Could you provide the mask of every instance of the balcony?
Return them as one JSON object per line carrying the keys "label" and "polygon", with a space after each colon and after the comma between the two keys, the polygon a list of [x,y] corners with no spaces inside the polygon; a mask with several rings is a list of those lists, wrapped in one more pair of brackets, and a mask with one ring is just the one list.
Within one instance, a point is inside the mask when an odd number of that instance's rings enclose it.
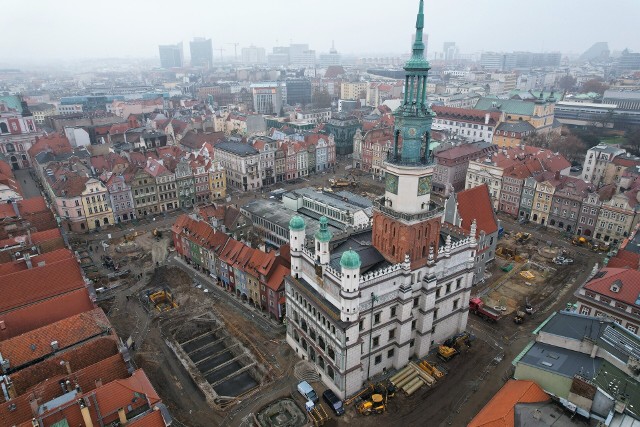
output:
{"label": "balcony", "polygon": [[434,157],[432,155],[428,158],[421,158],[417,161],[403,161],[399,152],[397,156],[393,155],[395,154],[391,151],[387,153],[386,162],[395,165],[399,166],[420,167],[431,166],[436,164]]}
{"label": "balcony", "polygon": [[443,213],[444,212],[444,208],[432,202],[430,203],[428,211],[414,214],[403,213],[395,210],[390,207],[384,205],[385,201],[384,197],[373,201],[374,208],[383,213],[393,218],[408,221],[421,221],[433,218]]}

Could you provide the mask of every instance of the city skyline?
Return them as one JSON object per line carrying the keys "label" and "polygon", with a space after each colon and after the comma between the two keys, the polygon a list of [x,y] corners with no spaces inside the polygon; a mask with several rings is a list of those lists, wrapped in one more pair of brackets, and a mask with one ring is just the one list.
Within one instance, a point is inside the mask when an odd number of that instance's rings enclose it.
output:
{"label": "city skyline", "polygon": [[[271,3],[246,1],[246,7],[240,8],[226,4],[215,6],[197,1],[189,2],[187,7],[177,9],[169,4],[165,8],[160,1],[151,11],[146,4],[127,4],[121,0],[115,0],[112,7],[100,11],[100,19],[106,24],[113,22],[132,31],[96,31],[95,20],[85,18],[95,13],[91,2],[55,4],[37,0],[28,7],[24,3],[16,2],[5,5],[11,20],[5,23],[5,34],[9,34],[0,63],[6,66],[16,62],[33,62],[60,59],[115,58],[158,58],[158,45],[187,43],[195,37],[212,38],[214,47],[214,59],[220,58],[220,49],[225,58],[235,57],[234,44],[241,48],[253,45],[265,48],[268,54],[273,46],[286,46],[292,43],[305,43],[318,53],[328,52],[334,39],[337,51],[344,55],[365,55],[379,53],[403,54],[410,51],[410,31],[403,29],[395,30],[395,23],[414,19],[414,2],[407,2],[391,7],[386,6],[366,20],[356,18],[364,13],[363,7],[376,11],[377,1],[364,3],[352,2],[346,4],[331,0],[322,8],[313,11],[314,20],[323,31],[308,25],[307,10],[291,0],[279,1],[277,10]],[[524,51],[546,52],[559,51],[565,54],[580,54],[597,41],[607,41],[612,51],[627,49],[640,51],[640,40],[626,38],[620,28],[634,25],[633,19],[640,14],[640,3],[629,0],[620,0],[627,13],[614,16],[600,15],[597,33],[592,26],[579,25],[558,29],[558,23],[575,21],[579,23],[589,21],[596,4],[595,0],[589,0],[578,3],[574,1],[560,3],[544,0],[524,17],[509,7],[513,4],[507,0],[462,0],[454,10],[441,0],[432,0],[425,3],[425,33],[429,34],[429,54],[442,51],[443,42],[454,41],[461,53]],[[144,27],[141,21],[154,22],[163,28],[162,32],[137,30]],[[283,25],[265,25],[265,17],[278,21],[282,20]],[[514,20],[526,20],[532,25],[511,25]],[[212,13],[193,14],[193,10],[208,10]],[[377,34],[374,44],[369,34]],[[211,19],[215,16],[225,16],[225,19]],[[172,14],[163,13],[170,6]],[[340,8],[342,13],[335,15],[336,8]],[[269,29],[256,31],[260,27]]]}

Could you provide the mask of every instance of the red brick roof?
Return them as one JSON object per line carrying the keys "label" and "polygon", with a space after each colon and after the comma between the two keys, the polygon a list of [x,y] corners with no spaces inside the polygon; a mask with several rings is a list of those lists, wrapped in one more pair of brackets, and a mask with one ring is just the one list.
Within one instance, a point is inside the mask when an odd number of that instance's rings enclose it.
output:
{"label": "red brick roof", "polygon": [[459,215],[462,219],[460,227],[468,233],[470,232],[472,222],[475,218],[477,225],[477,231],[476,238],[482,230],[488,235],[497,231],[498,226],[492,203],[490,197],[487,185],[484,184],[479,186],[464,190],[456,194]]}
{"label": "red brick roof", "polygon": [[0,322],[3,322],[5,328],[0,328],[0,341],[12,338],[24,333],[28,332],[77,314],[94,309],[95,307],[86,288],[82,288],[71,292],[44,300],[39,301],[33,304],[24,306],[18,309],[5,312],[0,315]]}
{"label": "red brick roof", "polygon": [[73,152],[73,148],[68,139],[64,134],[53,133],[45,136],[37,137],[36,142],[29,148],[28,153],[32,158],[42,152],[49,151],[56,155]]}
{"label": "red brick roof", "polygon": [[[0,278],[0,293],[2,297],[0,301],[0,313],[10,309],[16,308],[77,289],[85,287],[80,268],[75,258],[71,257],[39,267],[35,265],[32,269],[6,274]],[[70,252],[64,248],[59,250]]]}
{"label": "red brick roof", "polygon": [[516,380],[509,380],[471,421],[467,427],[511,427],[515,425],[515,414],[514,409],[516,404],[521,403],[530,403],[545,402],[550,400],[550,396],[544,392],[542,388],[532,381]]}
{"label": "red brick roof", "polygon": [[31,241],[35,244],[44,242],[56,239],[62,239],[62,234],[58,228],[48,230],[36,232],[31,234]]}
{"label": "red brick roof", "polygon": [[155,410],[145,415],[145,416],[132,421],[127,425],[130,427],[165,427],[166,425],[164,419],[160,410]]}
{"label": "red brick roof", "polygon": [[51,343],[57,340],[59,351],[93,337],[109,333],[111,326],[102,309],[97,308],[90,311],[78,314],[7,340],[0,342],[0,352],[5,360],[10,361],[10,369],[18,369],[28,363],[49,355],[53,354]]}
{"label": "red brick roof", "polygon": [[[42,254],[31,256],[32,265],[36,265],[40,262],[44,262],[47,264],[53,263],[65,259],[72,258],[74,257],[73,253],[67,250],[56,250]],[[0,277],[12,273],[27,270],[28,266],[24,260],[20,259],[20,260],[0,264]]]}
{"label": "red brick roof", "polygon": [[271,273],[268,278],[267,285],[271,290],[276,291],[280,290],[282,288],[284,281],[284,277],[290,274],[290,269],[282,265],[278,265]]}
{"label": "red brick roof", "polygon": [[[640,271],[622,268],[612,268],[608,267],[600,270],[600,273],[604,273],[604,276],[592,279],[584,285],[584,289],[592,291],[611,299],[619,301],[632,306],[640,307]],[[617,292],[611,290],[614,285],[618,288]]]}
{"label": "red brick roof", "polygon": [[[45,201],[43,197],[34,197],[32,198],[20,200],[16,202],[20,215],[23,216],[36,213],[45,212],[50,212],[46,205]],[[0,203],[0,219],[15,217],[15,212],[12,203]]]}
{"label": "red brick roof", "polygon": [[620,249],[614,257],[610,259],[607,265],[608,268],[628,268],[636,270],[640,268],[640,254],[622,249]]}
{"label": "red brick roof", "polygon": [[60,386],[60,381],[71,381],[72,386],[78,385],[84,394],[96,389],[96,381],[100,381],[104,384],[120,379],[128,378],[129,374],[126,364],[121,354],[119,353],[77,370],[70,366],[72,370],[71,375],[67,371],[66,366],[62,365],[60,371],[55,375],[45,378],[38,382],[29,385],[21,384],[19,388],[14,382],[14,390],[18,396],[22,395],[26,393],[39,399],[43,403],[60,396],[62,392]]}
{"label": "red brick roof", "polygon": [[98,363],[103,360],[119,354],[117,337],[112,335],[105,337],[100,337],[94,340],[89,341],[80,346],[58,354],[41,362],[27,367],[10,375],[12,381],[17,390],[26,390],[48,378],[65,374],[67,370],[64,362],[69,363],[73,373],[84,368]]}
{"label": "red brick roof", "polygon": [[[136,397],[136,393],[145,395],[149,401],[150,407],[161,401],[160,398],[151,384],[143,370],[137,369],[129,378],[113,381],[96,389],[95,393],[96,399],[100,408],[100,412],[103,416],[115,412],[121,408],[127,408],[128,405],[132,405],[132,398]],[[141,406],[148,402],[143,398],[138,400]]]}

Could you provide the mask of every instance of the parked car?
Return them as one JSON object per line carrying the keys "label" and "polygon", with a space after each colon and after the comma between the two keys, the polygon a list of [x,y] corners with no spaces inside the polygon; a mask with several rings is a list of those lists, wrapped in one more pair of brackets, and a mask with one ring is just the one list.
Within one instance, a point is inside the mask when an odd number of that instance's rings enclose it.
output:
{"label": "parked car", "polygon": [[303,381],[298,384],[297,388],[299,392],[305,399],[310,401],[314,403],[314,404],[318,402],[319,400],[318,396],[308,382],[304,381]]}
{"label": "parked car", "polygon": [[343,403],[335,394],[332,390],[328,389],[323,392],[323,398],[325,402],[330,406],[337,416],[342,416],[345,412]]}
{"label": "parked car", "polygon": [[572,166],[570,169],[571,172],[579,172],[583,170],[582,166]]}

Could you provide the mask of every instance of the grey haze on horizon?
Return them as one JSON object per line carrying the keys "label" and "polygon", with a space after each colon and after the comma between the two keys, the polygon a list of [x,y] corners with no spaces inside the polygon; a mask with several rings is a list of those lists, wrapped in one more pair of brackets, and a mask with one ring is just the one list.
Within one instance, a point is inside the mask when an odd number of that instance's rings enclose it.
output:
{"label": "grey haze on horizon", "polygon": [[[113,57],[152,58],[158,56],[158,45],[184,42],[185,57],[189,56],[188,42],[194,37],[202,36],[213,39],[214,49],[222,47],[226,58],[234,57],[234,46],[230,43],[239,43],[238,50],[253,44],[265,48],[268,54],[273,46],[305,42],[318,53],[329,51],[332,39],[341,54],[408,53],[419,0],[326,0],[322,2],[307,0],[236,0],[137,1],[113,0],[104,3],[93,0],[33,0],[3,3],[3,34],[5,38],[0,49],[0,63],[48,61],[58,59],[109,58]],[[601,0],[541,0],[526,3],[515,0],[425,0],[425,32],[429,34],[429,52],[441,51],[443,42],[455,41],[461,53],[467,54],[485,51],[556,51],[579,54],[598,41],[607,41],[611,50],[629,49],[640,52],[640,32],[635,21],[640,14],[640,0],[614,0],[607,4],[611,9],[604,9]],[[220,52],[215,50],[213,58],[219,58]]]}

